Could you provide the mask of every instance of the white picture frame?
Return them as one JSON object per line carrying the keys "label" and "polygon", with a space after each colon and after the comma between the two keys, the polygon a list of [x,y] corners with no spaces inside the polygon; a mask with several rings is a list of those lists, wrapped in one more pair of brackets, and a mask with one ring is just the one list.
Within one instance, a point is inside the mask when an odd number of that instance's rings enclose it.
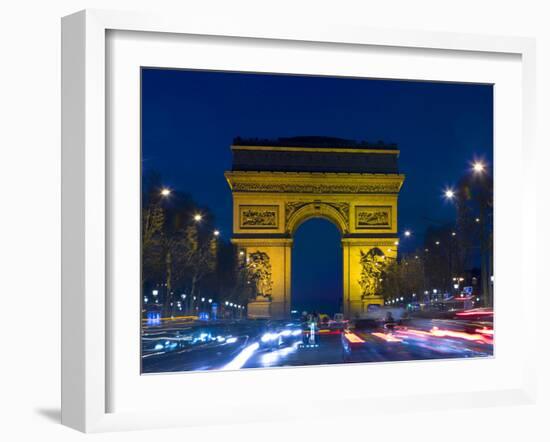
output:
{"label": "white picture frame", "polygon": [[[112,355],[108,337],[111,315],[107,289],[109,285],[109,242],[112,202],[109,185],[109,161],[106,130],[108,85],[106,81],[107,52],[106,35],[112,31],[161,33],[165,35],[191,35],[283,41],[378,47],[381,51],[391,48],[468,52],[482,57],[486,54],[510,54],[521,57],[521,122],[521,157],[523,161],[523,187],[518,190],[522,209],[518,232],[522,266],[521,295],[518,299],[518,309],[526,312],[536,301],[535,280],[526,277],[528,256],[536,256],[536,236],[527,221],[535,218],[535,178],[525,172],[534,159],[535,41],[528,38],[381,30],[322,24],[296,27],[278,23],[268,27],[250,22],[223,23],[187,17],[156,16],[149,14],[87,10],[63,18],[62,25],[62,342],[62,424],[87,432],[209,424],[211,419],[198,413],[168,410],[144,411],[110,411],[108,395],[113,387],[109,373]],[[476,406],[534,403],[536,389],[535,376],[536,356],[533,343],[523,348],[521,383],[485,390],[444,392],[410,396],[391,389],[374,402],[364,401],[361,405],[362,412],[396,410],[395,397],[401,398],[397,408],[431,409]],[[235,408],[250,411],[241,421],[265,420],[266,411],[257,412],[248,398],[235,398]],[[271,420],[295,416],[295,408],[267,410]],[[248,372],[216,374],[218,383],[228,376],[241,382]],[[531,322],[525,329],[526,335],[534,338],[536,324]],[[319,404],[311,398],[312,412],[322,414]],[[338,407],[338,398],[333,398],[332,414]],[[342,397],[342,403],[353,403],[354,398]],[[227,416],[226,422],[234,422],[235,417]],[[332,366],[331,373],[342,368]]]}

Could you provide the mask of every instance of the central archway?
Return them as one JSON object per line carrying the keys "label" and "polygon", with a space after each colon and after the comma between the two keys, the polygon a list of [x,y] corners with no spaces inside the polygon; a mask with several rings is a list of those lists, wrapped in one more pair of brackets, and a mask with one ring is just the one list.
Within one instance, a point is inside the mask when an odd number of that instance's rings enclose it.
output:
{"label": "central archway", "polygon": [[248,304],[248,314],[252,317],[289,318],[292,301],[292,249],[294,236],[300,225],[312,218],[324,218],[336,225],[341,234],[343,304],[345,316],[349,318],[361,314],[371,305],[383,305],[382,295],[376,292],[376,284],[369,284],[369,262],[365,258],[371,250],[378,249],[388,258],[397,258],[397,203],[404,176],[398,173],[397,164],[398,151],[395,145],[375,144],[320,137],[298,137],[284,140],[241,140],[232,146],[233,166],[225,175],[232,192],[233,202],[233,241],[244,264],[253,261],[254,281],[257,285],[258,297]]}
{"label": "central archway", "polygon": [[313,202],[307,201],[288,202],[286,206],[286,227],[287,233],[293,237],[297,229],[305,222],[313,218],[320,218],[325,219],[333,223],[337,228],[342,236],[348,233],[347,206],[345,203],[340,203],[322,202],[318,200]]}
{"label": "central archway", "polygon": [[291,284],[292,288],[291,309],[300,313],[304,311],[328,314],[332,317],[335,313],[343,313],[342,260],[341,233],[334,223],[324,218],[307,218],[294,232],[293,239],[291,274]]}

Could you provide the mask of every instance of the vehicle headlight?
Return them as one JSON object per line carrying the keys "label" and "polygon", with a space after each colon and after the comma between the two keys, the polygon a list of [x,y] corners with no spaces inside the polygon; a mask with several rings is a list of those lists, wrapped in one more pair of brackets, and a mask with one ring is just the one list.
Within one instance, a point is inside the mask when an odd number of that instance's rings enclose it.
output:
{"label": "vehicle headlight", "polygon": [[270,333],[266,333],[261,337],[261,341],[264,343],[274,340],[278,337],[278,334]]}

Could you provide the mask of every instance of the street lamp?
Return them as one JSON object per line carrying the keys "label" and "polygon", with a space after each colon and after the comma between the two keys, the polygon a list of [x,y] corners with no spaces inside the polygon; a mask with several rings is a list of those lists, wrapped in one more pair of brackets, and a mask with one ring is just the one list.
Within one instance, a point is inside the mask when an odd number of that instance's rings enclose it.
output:
{"label": "street lamp", "polygon": [[217,236],[216,237],[220,235],[220,231],[218,230],[214,230],[213,234],[215,235],[213,236]]}
{"label": "street lamp", "polygon": [[404,233],[405,237],[410,237],[411,235],[411,231],[409,230],[405,230]]}
{"label": "street lamp", "polygon": [[195,222],[200,222],[202,219],[202,215],[198,213],[196,214],[195,214],[193,218]]}
{"label": "street lamp", "polygon": [[453,189],[449,188],[447,188],[444,193],[445,198],[449,200],[452,200],[455,196],[455,191]]}
{"label": "street lamp", "polygon": [[168,188],[162,188],[160,192],[160,194],[162,197],[166,197],[170,196],[171,192],[172,191]]}
{"label": "street lamp", "polygon": [[472,165],[472,167],[473,171],[477,174],[483,173],[485,170],[485,165],[483,162],[479,161],[475,161]]}

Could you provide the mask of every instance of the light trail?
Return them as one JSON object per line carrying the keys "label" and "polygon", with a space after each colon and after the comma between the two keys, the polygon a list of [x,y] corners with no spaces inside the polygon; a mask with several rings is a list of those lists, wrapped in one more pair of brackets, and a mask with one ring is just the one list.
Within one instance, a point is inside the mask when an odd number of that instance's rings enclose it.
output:
{"label": "light trail", "polygon": [[468,311],[458,312],[457,311],[456,316],[493,316],[493,311],[488,311],[470,310],[466,310]]}
{"label": "light trail", "polygon": [[492,344],[492,338],[488,335],[492,335],[492,330],[476,330],[477,333],[470,333],[459,331],[444,329],[440,329],[434,326],[430,331],[416,330],[414,329],[400,330],[396,333],[401,337],[405,338],[409,337],[426,338],[434,337],[439,338],[447,338],[447,337],[471,341],[480,342],[486,344]]}
{"label": "light trail", "polygon": [[245,348],[230,362],[223,367],[222,370],[237,370],[243,367],[244,365],[250,358],[259,347],[259,343],[255,342]]}
{"label": "light trail", "polygon": [[397,338],[391,334],[390,334],[375,332],[370,333],[374,336],[375,336],[388,342],[403,342],[403,340],[398,338]]}
{"label": "light trail", "polygon": [[277,362],[280,358],[284,358],[297,350],[302,343],[299,341],[294,343],[291,347],[286,347],[279,350],[267,353],[262,356],[262,364],[265,366],[270,366]]}
{"label": "light trail", "polygon": [[344,333],[344,336],[349,342],[354,343],[362,343],[366,342],[354,333],[348,332],[349,333]]}

